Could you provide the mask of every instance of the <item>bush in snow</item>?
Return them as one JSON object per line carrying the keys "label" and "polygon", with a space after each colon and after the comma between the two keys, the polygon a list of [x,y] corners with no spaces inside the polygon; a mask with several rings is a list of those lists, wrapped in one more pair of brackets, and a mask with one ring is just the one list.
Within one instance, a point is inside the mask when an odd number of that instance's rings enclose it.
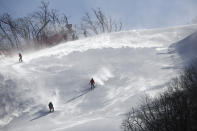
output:
{"label": "bush in snow", "polygon": [[122,126],[124,131],[193,131],[197,130],[197,124],[196,126],[197,120],[197,71],[195,67],[197,66],[197,62],[194,65],[190,67],[185,69],[184,73],[182,74],[177,78],[173,79],[169,85],[169,86],[168,90],[163,93],[157,98],[153,99],[147,98],[145,102],[145,104],[141,105],[138,109],[134,109],[128,113],[127,118],[122,122]]}

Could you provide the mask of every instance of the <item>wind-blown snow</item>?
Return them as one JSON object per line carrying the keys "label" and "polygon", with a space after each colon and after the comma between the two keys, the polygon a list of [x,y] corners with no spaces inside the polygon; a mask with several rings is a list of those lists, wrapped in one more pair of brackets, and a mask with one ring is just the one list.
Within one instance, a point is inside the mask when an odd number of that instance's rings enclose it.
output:
{"label": "wind-blown snow", "polygon": [[[147,94],[153,97],[165,88],[167,84],[172,77],[176,76],[182,67],[183,57],[184,53],[181,52],[182,48],[179,43],[182,39],[186,49],[187,38],[184,42],[184,37],[193,37],[189,36],[196,31],[197,25],[184,26],[165,29],[141,30],[135,30],[101,35],[85,39],[64,43],[57,46],[36,52],[27,54],[23,54],[24,63],[18,63],[17,56],[7,59],[4,58],[0,60],[0,102],[1,106],[0,111],[0,130],[7,131],[41,131],[45,130],[52,131],[85,131],[89,130],[99,131],[101,130],[116,131],[120,130],[120,125],[125,113],[133,106],[138,105],[141,101],[145,94]],[[55,112],[49,114],[47,106],[49,101],[54,102]],[[96,82],[96,88],[90,92],[89,80],[93,77]],[[172,45],[176,42],[176,46]],[[191,43],[194,43],[194,38]]]}

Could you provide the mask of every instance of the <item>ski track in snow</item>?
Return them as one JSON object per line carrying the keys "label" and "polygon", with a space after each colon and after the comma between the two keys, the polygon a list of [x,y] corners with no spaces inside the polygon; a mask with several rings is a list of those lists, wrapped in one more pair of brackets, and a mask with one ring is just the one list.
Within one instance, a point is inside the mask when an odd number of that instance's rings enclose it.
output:
{"label": "ski track in snow", "polygon": [[[1,59],[0,84],[1,89],[0,101],[3,106],[0,110],[0,130],[5,131],[41,131],[45,130],[54,131],[85,131],[90,130],[98,131],[103,130],[116,131],[120,130],[120,125],[125,113],[130,110],[132,106],[137,106],[146,94],[152,97],[156,96],[159,92],[163,91],[171,78],[175,77],[182,67],[182,61],[180,57],[177,53],[173,53],[169,51],[169,46],[183,39],[187,36],[191,34],[197,29],[197,25],[190,25],[165,29],[139,30],[126,31],[108,34],[104,34],[80,40],[64,43],[51,48],[46,49],[36,52],[23,55],[24,63],[17,63],[17,56],[7,59]],[[94,90],[88,91],[89,86],[88,84],[91,77],[95,79],[97,85]],[[55,113],[48,113],[48,109],[47,105],[50,100],[54,103]]]}

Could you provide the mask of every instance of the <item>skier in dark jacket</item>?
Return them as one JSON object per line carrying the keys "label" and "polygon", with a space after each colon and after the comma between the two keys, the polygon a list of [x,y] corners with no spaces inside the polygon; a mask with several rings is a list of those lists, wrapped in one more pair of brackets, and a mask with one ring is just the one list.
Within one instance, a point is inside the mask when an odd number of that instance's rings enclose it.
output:
{"label": "skier in dark jacket", "polygon": [[24,61],[22,59],[22,55],[23,54],[19,53],[19,62],[20,62]]}
{"label": "skier in dark jacket", "polygon": [[52,102],[49,102],[49,106],[48,104],[50,112],[54,112],[54,108]]}
{"label": "skier in dark jacket", "polygon": [[91,89],[95,88],[95,83],[93,78],[91,79],[89,84],[91,84]]}

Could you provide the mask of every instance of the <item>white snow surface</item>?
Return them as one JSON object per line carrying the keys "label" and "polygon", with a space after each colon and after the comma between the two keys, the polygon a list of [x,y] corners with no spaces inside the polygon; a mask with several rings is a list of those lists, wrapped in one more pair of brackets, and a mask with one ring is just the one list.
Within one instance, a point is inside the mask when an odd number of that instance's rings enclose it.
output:
{"label": "white snow surface", "polygon": [[[18,56],[14,56],[10,58],[1,58],[0,71],[0,130],[5,131],[96,131],[121,131],[120,125],[126,114],[131,108],[141,104],[145,95],[154,97],[164,90],[171,78],[176,77],[183,67],[184,63],[197,56],[194,48],[187,48],[188,40],[191,46],[196,48],[197,40],[195,31],[197,31],[197,25],[186,25],[177,27],[161,29],[137,30],[125,31],[108,34],[104,34],[80,40],[60,44],[54,47],[42,50],[32,53],[23,53],[23,63],[18,63]],[[96,83],[96,88],[90,91],[89,80],[93,77]],[[49,114],[48,104],[51,100],[54,104],[55,112]],[[185,53],[189,51],[193,53]]]}

